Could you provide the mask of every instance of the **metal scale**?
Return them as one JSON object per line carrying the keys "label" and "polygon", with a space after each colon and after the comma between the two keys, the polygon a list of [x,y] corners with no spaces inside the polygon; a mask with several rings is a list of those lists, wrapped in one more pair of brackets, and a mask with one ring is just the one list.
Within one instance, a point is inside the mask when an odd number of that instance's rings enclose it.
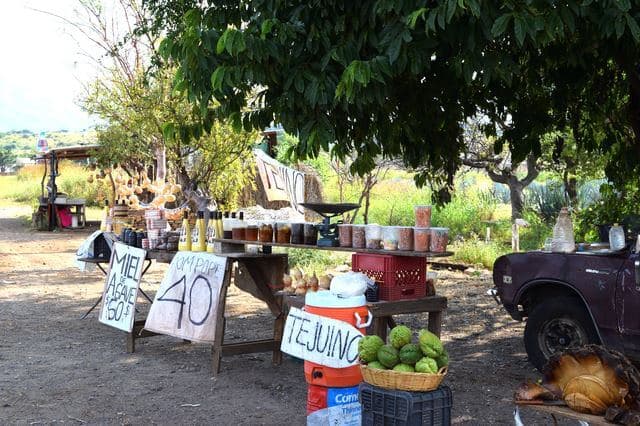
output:
{"label": "metal scale", "polygon": [[338,230],[337,225],[343,223],[341,219],[334,223],[330,223],[332,218],[360,207],[358,204],[350,203],[333,204],[325,203],[300,203],[300,205],[318,214],[324,218],[322,224],[318,226],[320,237],[317,242],[317,246],[322,247],[338,247],[339,243]]}

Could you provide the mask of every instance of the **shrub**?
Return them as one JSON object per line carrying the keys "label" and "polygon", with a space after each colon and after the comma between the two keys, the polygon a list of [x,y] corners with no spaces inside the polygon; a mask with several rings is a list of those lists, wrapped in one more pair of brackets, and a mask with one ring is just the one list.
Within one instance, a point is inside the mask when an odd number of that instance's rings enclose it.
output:
{"label": "shrub", "polygon": [[451,249],[454,253],[452,260],[473,265],[481,265],[486,268],[492,269],[494,263],[497,258],[502,255],[511,252],[510,247],[495,241],[485,242],[478,239],[473,239],[463,242],[459,242],[452,244]]}

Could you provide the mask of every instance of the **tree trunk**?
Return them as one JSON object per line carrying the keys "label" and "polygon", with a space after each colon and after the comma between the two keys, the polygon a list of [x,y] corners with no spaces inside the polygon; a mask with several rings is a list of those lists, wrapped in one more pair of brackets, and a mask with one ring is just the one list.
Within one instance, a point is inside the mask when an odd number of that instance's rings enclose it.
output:
{"label": "tree trunk", "polygon": [[578,199],[577,180],[575,177],[569,177],[566,171],[563,175],[563,182],[565,187],[565,191],[568,197],[569,203],[572,207],[576,207],[578,203]]}
{"label": "tree trunk", "polygon": [[512,213],[511,217],[512,223],[515,223],[515,219],[522,218],[522,214],[524,207],[523,193],[524,187],[521,182],[520,182],[514,177],[507,183],[510,193],[511,207]]}

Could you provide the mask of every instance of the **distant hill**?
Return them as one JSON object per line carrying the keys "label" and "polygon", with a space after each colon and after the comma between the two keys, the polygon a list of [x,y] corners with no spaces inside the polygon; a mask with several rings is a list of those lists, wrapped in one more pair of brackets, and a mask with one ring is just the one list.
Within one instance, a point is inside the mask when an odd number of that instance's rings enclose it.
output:
{"label": "distant hill", "polygon": [[[24,130],[5,132],[0,132],[0,149],[4,148],[8,148],[19,157],[29,157],[35,154],[36,145],[40,133]],[[66,146],[90,144],[96,143],[96,136],[95,131],[73,132],[69,132],[65,130],[45,132],[45,137],[48,143],[49,148],[63,147]]]}

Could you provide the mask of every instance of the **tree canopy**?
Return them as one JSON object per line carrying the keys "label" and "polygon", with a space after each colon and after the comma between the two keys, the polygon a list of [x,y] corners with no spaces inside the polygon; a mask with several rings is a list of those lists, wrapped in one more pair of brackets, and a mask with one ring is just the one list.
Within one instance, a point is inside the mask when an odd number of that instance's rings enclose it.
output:
{"label": "tree canopy", "polygon": [[[339,157],[358,152],[353,170],[362,173],[372,169],[378,156],[401,158],[407,166],[418,170],[417,181],[450,186],[463,149],[463,125],[466,119],[481,113],[490,119],[484,131],[496,136],[497,150],[507,143],[516,161],[524,159],[529,153],[540,154],[540,137],[546,133],[570,126],[579,146],[609,150],[626,166],[607,169],[614,179],[635,168],[640,158],[640,80],[638,72],[640,1],[607,1],[571,0],[560,2],[536,0],[505,1],[452,0],[416,1],[249,1],[145,0],[145,5],[154,17],[148,29],[166,34],[160,52],[177,63],[176,88],[186,91],[191,101],[201,106],[203,127],[210,125],[212,116],[227,116],[238,126],[261,129],[274,120],[299,137],[297,156],[315,156],[324,149]],[[212,98],[220,104],[214,111],[208,109]],[[505,130],[496,132],[496,123]]]}

